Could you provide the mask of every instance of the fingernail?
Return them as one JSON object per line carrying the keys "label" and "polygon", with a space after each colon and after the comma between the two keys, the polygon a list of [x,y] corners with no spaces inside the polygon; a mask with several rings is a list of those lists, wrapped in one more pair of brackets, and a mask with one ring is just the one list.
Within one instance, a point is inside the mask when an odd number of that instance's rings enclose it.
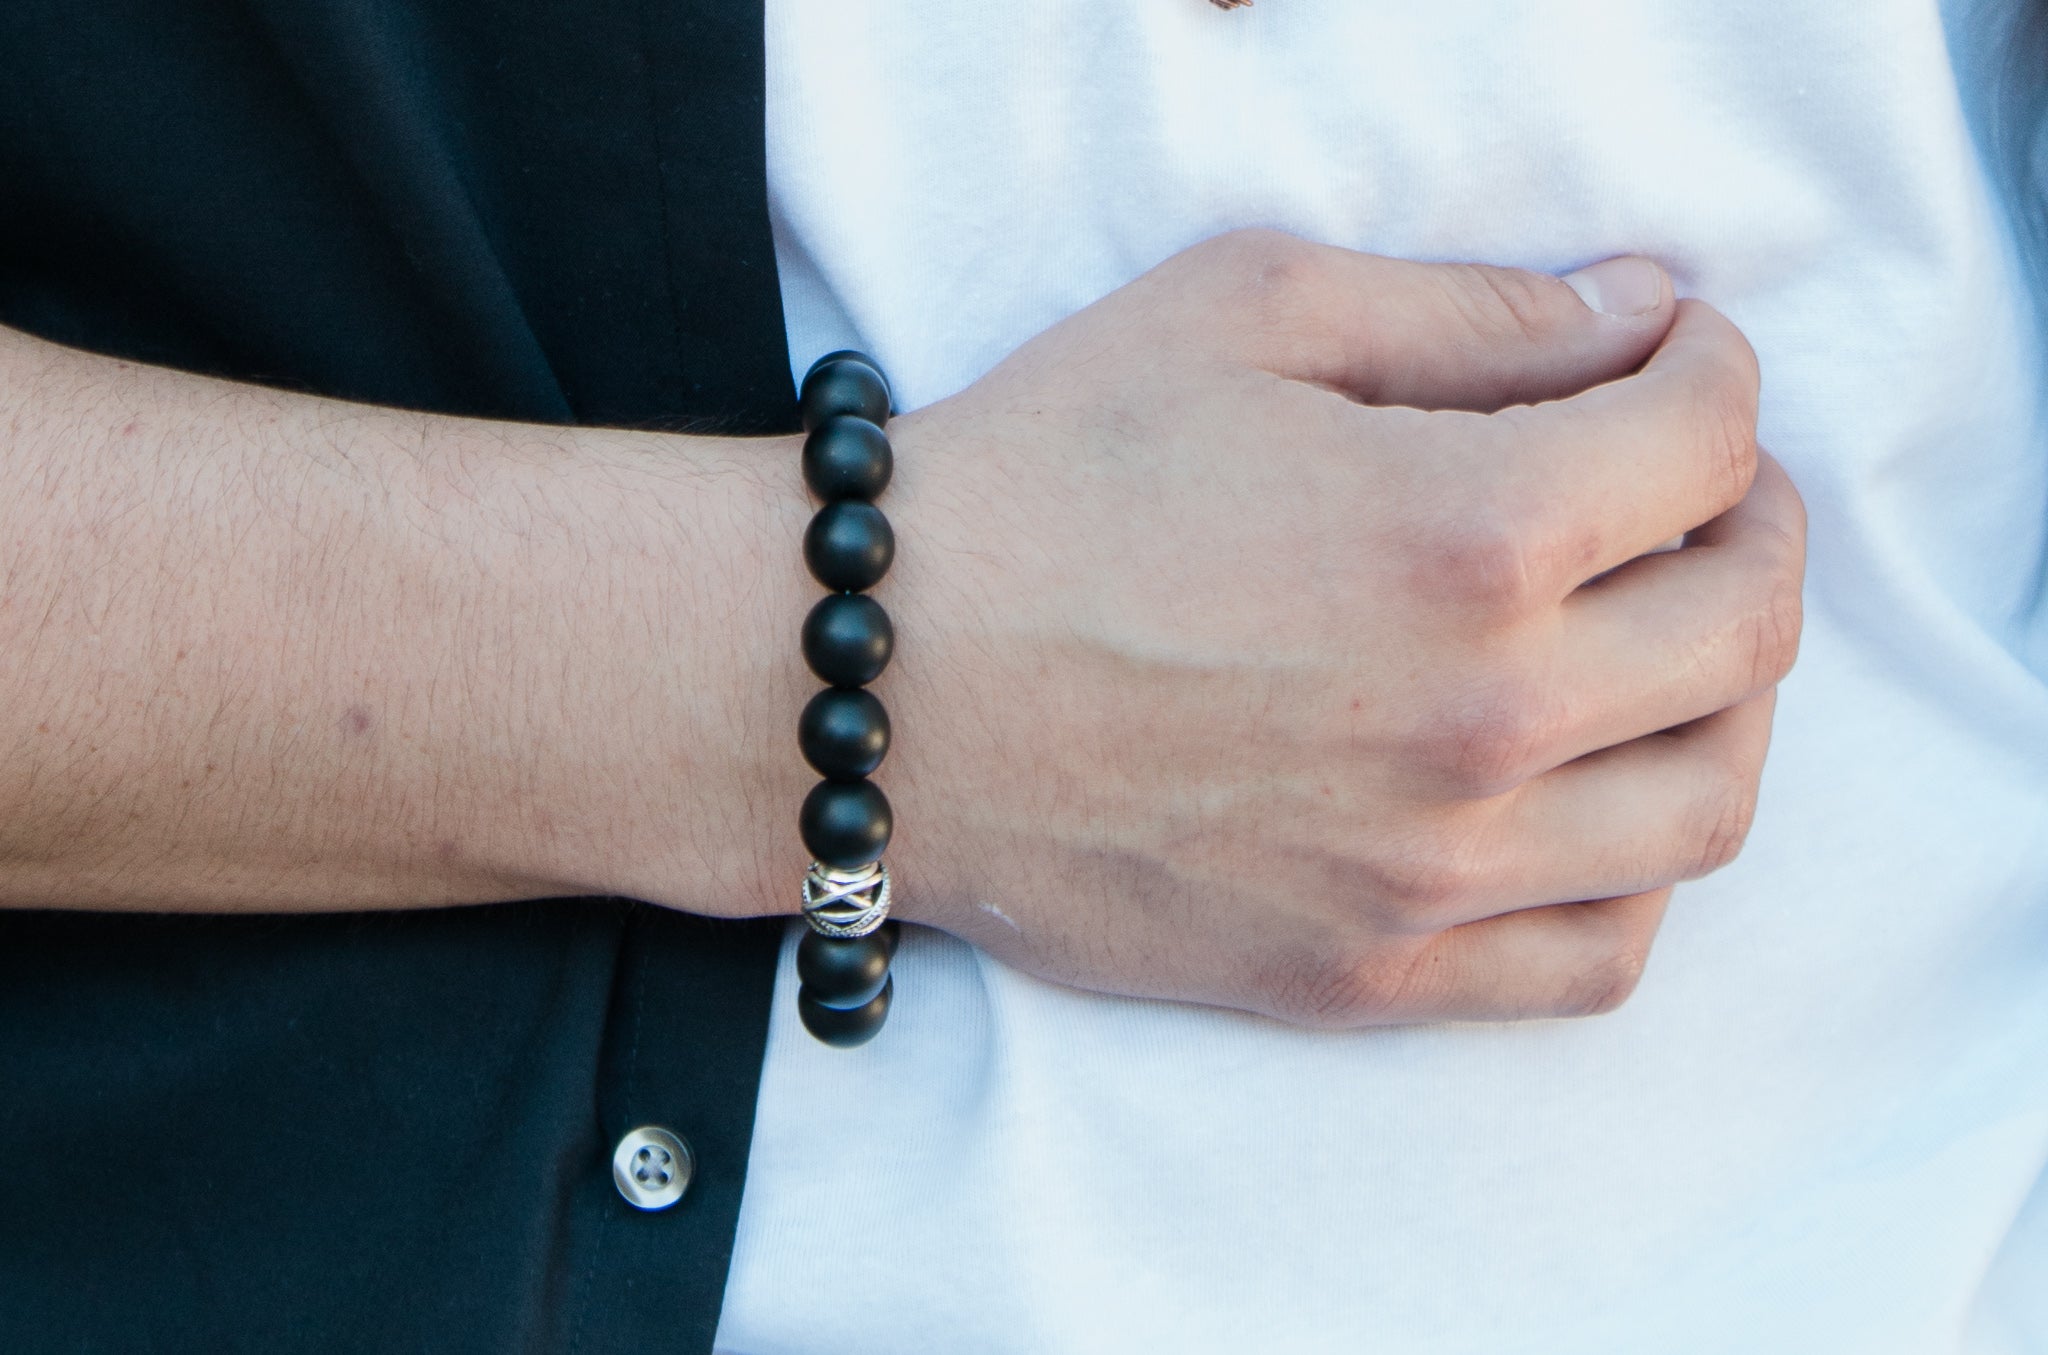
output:
{"label": "fingernail", "polygon": [[1638,316],[1656,310],[1666,295],[1666,280],[1662,269],[1648,259],[1632,256],[1624,256],[1599,262],[1568,275],[1563,279],[1592,310],[1603,314],[1620,317]]}

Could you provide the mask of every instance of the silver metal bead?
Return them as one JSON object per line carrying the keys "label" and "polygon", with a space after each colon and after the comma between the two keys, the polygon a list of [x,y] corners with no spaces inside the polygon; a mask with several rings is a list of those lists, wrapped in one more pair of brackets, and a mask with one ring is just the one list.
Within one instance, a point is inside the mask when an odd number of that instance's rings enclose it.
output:
{"label": "silver metal bead", "polygon": [[813,862],[804,878],[802,890],[803,915],[812,930],[822,935],[842,939],[858,938],[874,932],[886,920],[891,901],[891,880],[887,868],[879,861],[845,871]]}

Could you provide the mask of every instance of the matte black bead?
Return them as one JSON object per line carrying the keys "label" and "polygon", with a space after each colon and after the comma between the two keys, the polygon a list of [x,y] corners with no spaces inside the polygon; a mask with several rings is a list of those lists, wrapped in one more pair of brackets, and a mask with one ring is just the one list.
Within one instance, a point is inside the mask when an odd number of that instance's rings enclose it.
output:
{"label": "matte black bead", "polygon": [[813,493],[827,502],[845,499],[872,500],[880,496],[889,483],[893,468],[893,454],[886,434],[876,424],[854,416],[841,416],[826,420],[807,436],[802,450],[802,469],[807,484]]}
{"label": "matte black bead", "polygon": [[880,426],[888,421],[892,395],[878,365],[863,355],[844,350],[826,356],[813,365],[801,384],[799,399],[803,427],[808,433],[830,418],[841,415],[853,415]]}
{"label": "matte black bead", "polygon": [[800,988],[798,996],[799,1015],[806,1029],[823,1043],[840,1048],[853,1048],[865,1043],[879,1032],[887,1017],[893,994],[893,977],[886,980],[880,992],[867,1004],[850,1010],[833,1008],[813,1000]]}
{"label": "matte black bead", "polygon": [[814,360],[802,379],[798,383],[799,389],[822,369],[829,365],[845,360],[849,360],[867,365],[879,373],[882,368],[878,360],[859,350],[849,348],[831,351]]}
{"label": "matte black bead", "polygon": [[874,933],[858,938],[832,938],[808,930],[799,942],[796,963],[804,995],[820,1005],[844,1010],[864,1006],[875,998],[887,982],[894,948],[893,940],[885,940],[894,924],[886,923]]}
{"label": "matte black bead", "polygon": [[807,704],[800,717],[798,731],[799,743],[805,759],[822,775],[832,780],[853,781],[870,775],[882,762],[888,749],[891,729],[887,711],[879,700],[865,691],[834,688],[817,693]]}
{"label": "matte black bead", "polygon": [[803,554],[812,574],[824,586],[838,592],[862,592],[883,578],[892,563],[895,546],[892,529],[881,511],[865,501],[845,500],[824,505],[813,518],[803,541]]}
{"label": "matte black bead", "polygon": [[801,644],[807,664],[820,679],[839,687],[858,687],[873,681],[887,667],[893,652],[893,626],[885,610],[870,598],[855,594],[834,594],[821,599],[811,610],[803,624]]}
{"label": "matte black bead", "polygon": [[800,811],[799,827],[803,842],[816,861],[830,867],[852,869],[880,859],[886,849],[892,830],[891,808],[881,790],[868,781],[845,782],[820,781],[807,796]]}

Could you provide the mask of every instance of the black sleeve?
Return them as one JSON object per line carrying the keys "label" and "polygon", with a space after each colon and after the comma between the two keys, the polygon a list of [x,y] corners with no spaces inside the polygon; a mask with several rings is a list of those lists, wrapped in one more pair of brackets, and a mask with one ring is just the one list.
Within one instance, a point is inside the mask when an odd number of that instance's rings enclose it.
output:
{"label": "black sleeve", "polygon": [[[0,913],[0,1351],[23,1352],[708,1351],[715,1328],[744,1178],[779,926],[705,921],[619,900],[560,900],[419,913],[242,918]],[[787,430],[794,409],[764,196],[760,7],[618,0],[11,0],[0,7],[0,322],[93,351],[360,400],[482,416],[735,432]],[[698,1170],[681,1204],[660,1214],[629,1209],[610,1183],[612,1143],[634,1124],[670,1126],[695,1146]]]}

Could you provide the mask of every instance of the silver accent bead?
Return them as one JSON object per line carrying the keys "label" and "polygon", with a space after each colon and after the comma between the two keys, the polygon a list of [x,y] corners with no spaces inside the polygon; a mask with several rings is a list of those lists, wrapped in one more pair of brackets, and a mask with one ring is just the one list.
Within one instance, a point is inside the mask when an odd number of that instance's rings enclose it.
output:
{"label": "silver accent bead", "polygon": [[813,862],[805,875],[802,888],[803,914],[812,930],[824,936],[847,939],[865,936],[875,931],[886,920],[891,901],[891,881],[887,867],[878,861],[847,871]]}

